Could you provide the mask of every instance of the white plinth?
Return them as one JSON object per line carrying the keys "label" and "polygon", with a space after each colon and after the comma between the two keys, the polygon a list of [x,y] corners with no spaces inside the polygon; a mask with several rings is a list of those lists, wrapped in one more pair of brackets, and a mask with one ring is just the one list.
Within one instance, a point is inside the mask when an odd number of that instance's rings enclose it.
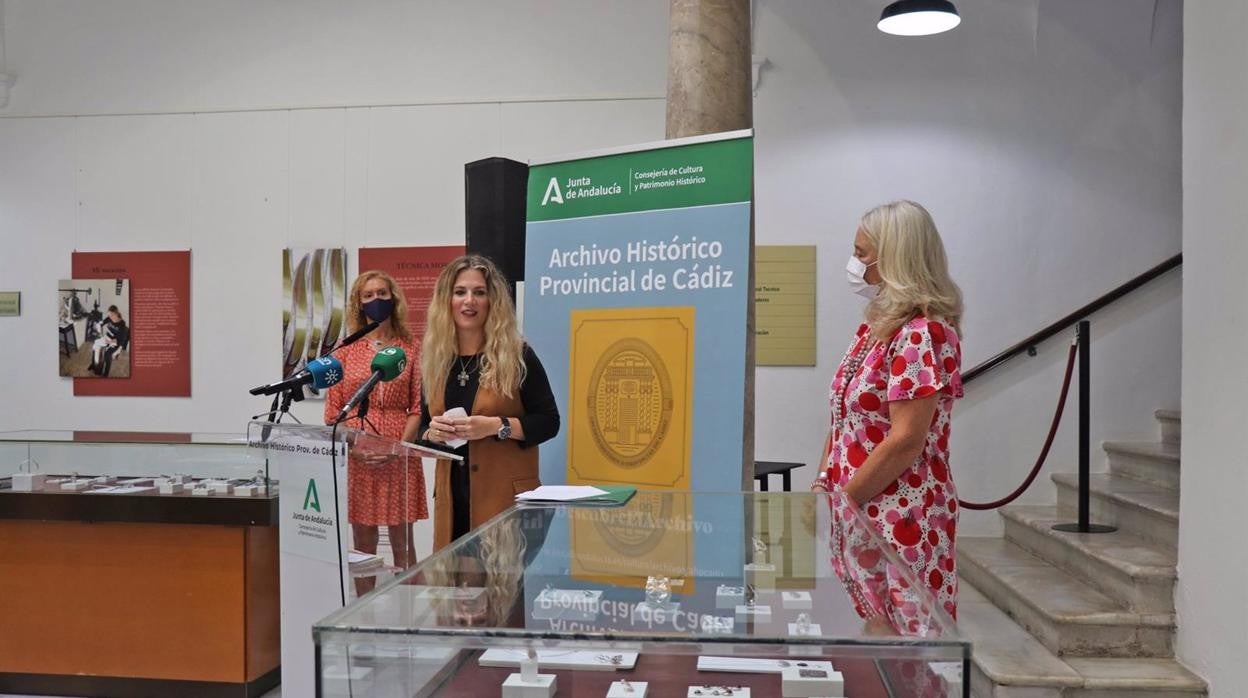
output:
{"label": "white plinth", "polygon": [[611,684],[608,692],[605,698],[646,698],[648,682],[633,682],[631,681],[626,684],[621,681],[616,681]]}
{"label": "white plinth", "polygon": [[787,610],[811,610],[813,607],[813,600],[810,592],[802,591],[783,591],[781,594],[782,607]]}
{"label": "white plinth", "polygon": [[241,485],[234,487],[233,495],[243,497],[264,496],[265,485]]}
{"label": "white plinth", "polygon": [[563,620],[587,622],[596,620],[599,614],[602,590],[573,590],[545,589],[533,601],[533,617],[537,620]]}
{"label": "white plinth", "polygon": [[740,622],[752,621],[758,623],[763,623],[770,622],[772,618],[772,614],[770,606],[752,605],[737,605],[735,610],[736,620]]}
{"label": "white plinth", "polygon": [[211,496],[215,494],[215,490],[205,487],[196,487],[191,490],[191,494],[194,496]]}
{"label": "white plinth", "polygon": [[744,566],[745,577],[747,582],[759,588],[771,588],[775,586],[776,572],[776,568],[774,564],[764,563],[752,563]]}
{"label": "white plinth", "polygon": [[46,475],[39,473],[17,473],[12,476],[12,490],[20,492],[30,492],[43,488],[46,480]]}
{"label": "white plinth", "polygon": [[738,586],[718,585],[716,595],[716,608],[722,610],[729,609],[733,609],[738,605],[744,603],[744,587]]}
{"label": "white plinth", "polygon": [[[689,686],[687,693],[687,698],[717,698],[724,695],[724,691],[722,686]],[[750,698],[751,693],[749,687],[736,687],[731,687],[732,693],[731,698]],[[717,697],[714,691],[720,691]]]}
{"label": "white plinth", "polygon": [[226,482],[213,482],[210,488],[216,494],[228,495],[233,493],[234,486]]}
{"label": "white plinth", "polygon": [[680,602],[670,602],[662,604],[654,604],[647,601],[638,603],[632,610],[631,619],[634,623],[640,622],[661,624],[665,624],[673,622],[680,610]]}
{"label": "white plinth", "polygon": [[781,682],[782,694],[783,698],[831,698],[843,696],[844,689],[843,678],[839,672],[818,668],[787,667],[781,672]]}
{"label": "white plinth", "polygon": [[732,634],[735,626],[735,621],[733,618],[705,615],[701,617],[700,625],[702,632],[709,634]]}
{"label": "white plinth", "polygon": [[790,636],[818,636],[822,635],[821,625],[816,623],[810,623],[803,633],[796,623],[788,623],[788,631]]}
{"label": "white plinth", "polygon": [[531,682],[524,681],[519,673],[511,673],[502,685],[502,698],[551,698],[555,695],[556,687],[556,676],[552,674],[538,674],[535,681]]}
{"label": "white plinth", "polygon": [[159,485],[159,493],[165,495],[176,494],[180,493],[184,490],[184,486],[181,482],[165,481]]}
{"label": "white plinth", "polygon": [[62,482],[60,488],[65,491],[83,491],[89,487],[88,481],[84,480],[72,480],[68,481]]}

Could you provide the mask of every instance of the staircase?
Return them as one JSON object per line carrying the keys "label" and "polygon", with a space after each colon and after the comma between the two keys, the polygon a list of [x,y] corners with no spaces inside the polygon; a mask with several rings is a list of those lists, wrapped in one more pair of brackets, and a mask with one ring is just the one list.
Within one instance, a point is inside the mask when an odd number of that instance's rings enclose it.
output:
{"label": "staircase", "polygon": [[1072,534],[1052,530],[1053,523],[1074,521],[1077,504],[1077,475],[1062,473],[1051,476],[1058,489],[1058,506],[1016,505],[1000,510],[1005,523],[1005,538],[958,537],[958,565],[961,574],[958,628],[974,643],[971,682],[975,698],[1188,698],[1206,695],[1206,684],[1173,659],[1175,620],[1173,593],[1176,578],[1179,493],[1179,412],[1158,411],[1162,440],[1158,443],[1106,443],[1110,472],[1091,476],[1091,520],[1116,525],[1120,530],[1109,534]]}

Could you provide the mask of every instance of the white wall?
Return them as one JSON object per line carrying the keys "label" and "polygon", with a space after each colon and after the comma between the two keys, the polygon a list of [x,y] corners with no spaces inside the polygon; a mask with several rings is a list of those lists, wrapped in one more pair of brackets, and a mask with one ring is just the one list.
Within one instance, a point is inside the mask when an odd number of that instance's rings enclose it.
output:
{"label": "white wall", "polygon": [[[933,213],[966,296],[964,368],[969,368],[1180,250],[1180,108],[1181,3],[1173,0],[1151,1],[967,0],[959,3],[963,26],[944,36],[910,39],[886,36],[872,29],[879,3],[761,2],[754,51],[769,58],[756,100],[758,240],[777,243],[819,243],[819,367],[759,369],[758,456],[814,463],[827,428],[827,380],[861,317],[861,304],[846,288],[842,271],[860,214],[877,203],[903,197],[922,201]],[[955,411],[952,464],[962,497],[982,501],[1005,495],[1017,485],[1035,460],[1056,401],[1066,346],[1055,340],[1035,359],[1023,357],[968,386],[968,397]],[[1094,445],[1105,439],[1156,438],[1153,409],[1178,406],[1179,284],[1173,277],[1093,320]],[[1055,495],[1046,473],[1075,469],[1074,420],[1069,416],[1043,476],[1027,495],[1027,501],[1052,501]],[[966,515],[961,531],[982,534],[1000,530],[996,514]],[[808,466],[796,485],[808,483],[815,470]]]}
{"label": "white wall", "polygon": [[1183,428],[1179,570],[1176,604],[1179,617],[1177,655],[1211,684],[1210,698],[1241,696],[1248,681],[1248,604],[1243,597],[1248,573],[1248,549],[1243,544],[1243,492],[1248,491],[1243,433],[1248,422],[1248,408],[1239,391],[1244,381],[1234,367],[1239,348],[1248,343],[1248,278],[1242,270],[1248,262],[1248,196],[1248,85],[1241,68],[1248,63],[1248,47],[1242,36],[1248,25],[1248,5],[1231,0],[1187,3],[1185,11],[1183,200],[1185,274],[1183,293]]}
{"label": "white wall", "polygon": [[[24,316],[0,321],[0,394],[31,397],[0,402],[0,428],[59,427],[232,430],[259,407],[244,389],[271,379],[278,344],[276,256],[283,246],[439,244],[463,240],[462,163],[496,154],[521,159],[662,137],[668,1],[372,2],[370,3],[6,0],[7,71],[19,77],[0,129],[0,250],[0,287],[24,291]],[[827,428],[827,382],[860,312],[840,273],[859,214],[871,205],[904,195],[928,204],[941,227],[968,301],[966,367],[1179,250],[1179,2],[1142,0],[962,0],[963,27],[943,37],[907,40],[874,31],[877,2],[759,1],[755,50],[770,59],[756,99],[758,239],[761,244],[819,244],[819,366],[758,370],[758,457],[813,462]],[[69,383],[57,378],[50,331],[55,279],[68,273],[71,250],[193,248],[193,395],[191,399],[72,398]],[[1153,435],[1152,409],[1176,406],[1178,394],[1177,283],[1171,278],[1096,321],[1097,438]],[[958,410],[954,468],[965,497],[990,499],[1013,487],[1032,460],[1058,388],[1056,345],[976,383]],[[1143,335],[1153,340],[1122,366],[1108,359]],[[1067,432],[1053,458],[1056,469],[1072,468],[1072,434]],[[964,530],[990,530],[997,519],[968,517]],[[1053,498],[1043,480],[1032,498]]]}

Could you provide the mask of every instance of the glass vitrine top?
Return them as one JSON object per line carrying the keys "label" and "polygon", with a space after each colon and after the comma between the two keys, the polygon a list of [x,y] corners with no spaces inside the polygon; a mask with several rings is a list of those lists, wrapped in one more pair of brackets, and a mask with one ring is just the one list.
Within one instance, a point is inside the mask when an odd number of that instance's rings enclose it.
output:
{"label": "glass vitrine top", "polygon": [[245,433],[164,432],[116,431],[104,430],[20,430],[16,431],[0,431],[0,442],[25,443],[88,444],[144,444],[171,445],[190,444],[224,446],[232,445],[245,446],[247,441]]}
{"label": "glass vitrine top", "polygon": [[318,641],[343,632],[427,636],[439,642],[485,636],[540,640],[664,641],[799,644],[900,644],[970,646],[957,634],[952,620],[857,508],[837,494],[781,493],[640,492],[617,508],[556,504],[515,506],[368,595],[316,624]]}

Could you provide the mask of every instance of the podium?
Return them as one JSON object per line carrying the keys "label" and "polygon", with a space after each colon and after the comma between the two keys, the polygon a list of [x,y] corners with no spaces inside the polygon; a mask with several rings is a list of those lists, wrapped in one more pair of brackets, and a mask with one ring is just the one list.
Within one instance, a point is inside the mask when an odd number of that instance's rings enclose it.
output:
{"label": "podium", "polygon": [[422,477],[423,457],[461,459],[457,456],[344,426],[287,424],[253,421],[248,424],[248,448],[258,450],[265,460],[265,487],[279,494],[279,536],[282,676],[283,692],[292,695],[314,695],[315,687],[314,649],[311,630],[314,623],[346,605],[350,581],[349,552],[352,546],[347,507],[350,468],[378,468],[399,487],[397,496],[406,496],[408,477]]}

